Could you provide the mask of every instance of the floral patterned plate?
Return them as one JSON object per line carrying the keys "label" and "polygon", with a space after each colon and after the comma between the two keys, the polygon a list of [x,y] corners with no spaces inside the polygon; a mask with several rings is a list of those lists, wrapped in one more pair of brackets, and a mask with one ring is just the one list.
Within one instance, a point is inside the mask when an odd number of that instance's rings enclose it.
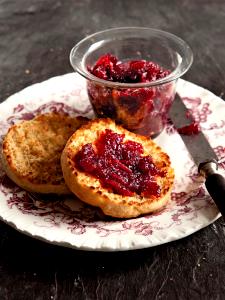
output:
{"label": "floral patterned plate", "polygon": [[[204,187],[202,178],[197,173],[197,169],[185,146],[169,120],[164,132],[155,140],[165,149],[170,156],[175,170],[176,178],[171,201],[162,212],[127,220],[119,220],[106,217],[97,209],[82,203],[73,196],[61,199],[53,195],[41,197],[29,194],[9,180],[0,166],[0,215],[1,219],[23,233],[51,243],[83,250],[108,251],[118,251],[145,248],[154,246],[182,238],[193,233],[210,224],[221,216]],[[23,120],[31,119],[37,114],[51,111],[68,113],[72,115],[81,115],[93,118],[93,112],[87,97],[84,79],[77,74],[73,73],[52,78],[39,84],[35,84],[13,95],[0,105],[0,144],[9,127],[13,124]],[[178,85],[178,91],[187,106],[197,121],[200,121],[202,130],[221,161],[220,171],[225,174],[225,150],[224,146],[225,126],[225,102],[208,91],[187,81],[179,80]]]}

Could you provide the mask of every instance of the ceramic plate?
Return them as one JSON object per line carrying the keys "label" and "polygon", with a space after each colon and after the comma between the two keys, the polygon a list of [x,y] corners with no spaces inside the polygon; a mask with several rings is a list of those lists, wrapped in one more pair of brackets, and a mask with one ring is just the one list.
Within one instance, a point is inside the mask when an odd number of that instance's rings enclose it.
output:
{"label": "ceramic plate", "polygon": [[[156,140],[170,156],[175,172],[176,178],[171,201],[167,207],[159,213],[128,220],[116,220],[105,217],[99,210],[82,203],[74,197],[59,199],[55,196],[47,196],[41,200],[37,196],[32,196],[9,180],[0,166],[0,216],[3,221],[13,226],[18,230],[33,237],[38,238],[51,243],[83,250],[118,251],[150,247],[180,239],[193,233],[210,224],[221,216],[204,187],[202,178],[198,176],[196,167],[185,146],[169,120],[165,130]],[[37,114],[49,112],[63,112],[72,115],[81,115],[93,118],[93,112],[86,93],[85,81],[76,73],[55,77],[41,83],[33,85],[13,95],[0,105],[0,144],[8,129],[11,125],[21,121],[31,119]],[[178,85],[178,91],[186,105],[190,109],[196,120],[200,122],[202,130],[221,161],[225,160],[224,138],[225,134],[225,102],[208,91],[187,81],[179,80]],[[225,176],[224,163],[220,163],[220,170]]]}

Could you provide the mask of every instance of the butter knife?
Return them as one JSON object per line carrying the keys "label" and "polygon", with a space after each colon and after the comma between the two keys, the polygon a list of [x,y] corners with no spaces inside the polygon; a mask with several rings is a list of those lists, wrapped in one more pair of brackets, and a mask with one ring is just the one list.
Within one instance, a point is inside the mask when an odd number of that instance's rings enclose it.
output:
{"label": "butter knife", "polygon": [[[198,132],[190,135],[179,133],[188,151],[191,155],[194,161],[198,168],[199,173],[204,176],[205,180],[205,186],[216,205],[219,210],[225,219],[225,179],[218,171],[218,159],[214,151],[202,131]],[[180,128],[186,126],[191,123],[195,119],[193,117],[190,121],[191,117],[190,113],[183,102],[180,96],[177,93],[172,106],[170,110],[169,115],[173,123],[176,128]],[[188,118],[186,117],[188,112]]]}

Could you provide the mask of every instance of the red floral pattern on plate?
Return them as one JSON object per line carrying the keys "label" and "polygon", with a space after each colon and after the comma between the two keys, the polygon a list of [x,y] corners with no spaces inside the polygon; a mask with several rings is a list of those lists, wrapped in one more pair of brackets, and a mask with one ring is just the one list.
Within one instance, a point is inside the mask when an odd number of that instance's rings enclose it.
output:
{"label": "red floral pattern on plate", "polygon": [[[194,232],[213,222],[219,215],[210,197],[203,186],[203,179],[198,175],[197,170],[180,137],[174,129],[170,119],[165,130],[156,140],[169,154],[175,169],[176,179],[170,202],[165,209],[160,212],[128,220],[119,220],[104,216],[99,209],[86,205],[74,197],[59,198],[53,195],[44,196],[29,194],[18,187],[8,178],[0,167],[0,214],[1,218],[23,232],[51,242],[71,247],[92,250],[99,250],[110,251],[143,248],[160,244],[181,238]],[[0,144],[9,126],[23,120],[29,120],[38,114],[52,111],[61,112],[72,115],[81,115],[93,118],[93,112],[87,97],[85,87],[85,82],[78,74],[68,74],[63,76],[56,77],[42,83],[34,85],[12,96],[5,102],[0,105],[4,112],[0,118]],[[224,167],[225,150],[221,143],[221,135],[225,128],[225,122],[219,114],[219,109],[214,109],[218,104],[225,109],[225,104],[218,98],[209,92],[190,83],[180,80],[178,90],[190,112],[199,123],[221,161],[221,167]],[[209,95],[213,100],[208,101]]]}

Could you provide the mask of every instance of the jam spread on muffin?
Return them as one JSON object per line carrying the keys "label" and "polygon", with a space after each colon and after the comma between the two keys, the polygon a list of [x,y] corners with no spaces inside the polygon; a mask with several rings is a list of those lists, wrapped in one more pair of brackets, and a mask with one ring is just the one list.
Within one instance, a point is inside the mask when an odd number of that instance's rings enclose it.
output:
{"label": "jam spread on muffin", "polygon": [[[168,83],[161,85],[146,87],[113,87],[98,83],[89,81],[88,84],[88,93],[95,112],[100,117],[109,117],[115,119],[117,123],[121,123],[128,129],[134,132],[150,136],[154,136],[161,132],[166,121],[166,116],[175,94],[175,83]],[[107,54],[100,57],[92,67],[88,67],[89,72],[95,76],[106,81],[126,84],[135,84],[150,83],[168,76],[172,72],[151,61],[143,60],[137,60],[121,61],[115,56],[111,54]]]}
{"label": "jam spread on muffin", "polygon": [[96,140],[94,144],[88,143],[82,146],[81,150],[76,154],[74,158],[76,166],[80,171],[82,171],[99,179],[103,187],[108,189],[119,195],[127,196],[131,196],[135,193],[144,196],[152,196],[159,197],[161,190],[156,180],[156,176],[163,177],[167,175],[155,165],[150,155],[143,155],[143,146],[139,143],[129,140],[124,140],[125,136],[124,134],[119,134],[109,129],[104,130]]}

